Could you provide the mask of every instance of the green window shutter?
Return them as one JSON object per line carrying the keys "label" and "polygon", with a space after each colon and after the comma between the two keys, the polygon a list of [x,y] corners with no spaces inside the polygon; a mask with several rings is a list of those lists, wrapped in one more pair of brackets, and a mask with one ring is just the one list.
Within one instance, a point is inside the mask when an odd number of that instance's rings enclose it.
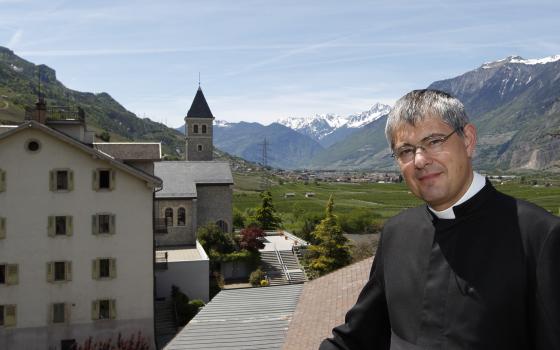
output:
{"label": "green window shutter", "polygon": [[6,236],[6,218],[2,217],[0,217],[0,239],[4,239]]}
{"label": "green window shutter", "polygon": [[6,284],[9,285],[17,285],[19,281],[18,272],[18,265],[16,264],[9,264],[7,265],[6,266]]}
{"label": "green window shutter", "polygon": [[97,300],[92,302],[92,320],[98,320],[99,318],[99,300],[98,302]]}
{"label": "green window shutter", "polygon": [[56,170],[51,170],[49,173],[49,190],[52,191],[56,191]]}
{"label": "green window shutter", "polygon": [[110,172],[110,190],[114,190],[116,185],[116,171],[113,169],[111,169]]}
{"label": "green window shutter", "polygon": [[117,315],[116,310],[116,301],[115,299],[111,299],[110,301],[110,305],[109,312],[110,319],[116,319]]}
{"label": "green window shutter", "polygon": [[52,283],[53,281],[54,283],[54,263],[52,262],[48,262],[47,265],[47,281]]}
{"label": "green window shutter", "polygon": [[70,315],[70,307],[69,303],[64,303],[64,321],[65,323],[69,323]]}
{"label": "green window shutter", "polygon": [[65,273],[66,281],[71,281],[72,279],[72,263],[71,261],[67,261],[66,263],[65,261]]}
{"label": "green window shutter", "polygon": [[68,170],[68,191],[72,191],[74,188],[74,177],[73,172],[72,170]]}
{"label": "green window shutter", "polygon": [[100,269],[99,266],[100,264],[99,259],[94,259],[92,262],[92,278],[95,280],[99,279],[99,273]]}
{"label": "green window shutter", "polygon": [[93,170],[92,185],[93,190],[95,191],[99,190],[98,170]]}
{"label": "green window shutter", "polygon": [[51,303],[49,307],[48,322],[49,324],[53,324],[54,322],[54,318],[55,310],[54,312],[55,304],[56,303]]}
{"label": "green window shutter", "polygon": [[110,270],[109,275],[110,273],[110,278],[116,278],[116,258],[112,258],[109,260],[110,264]]}
{"label": "green window shutter", "polygon": [[2,192],[6,190],[6,173],[5,171],[0,169],[0,192]]}
{"label": "green window shutter", "polygon": [[109,233],[111,234],[115,234],[116,230],[116,215],[111,213],[110,218]]}
{"label": "green window shutter", "polygon": [[92,233],[93,235],[97,235],[99,233],[98,226],[98,217],[95,213],[95,215],[92,215]]}
{"label": "green window shutter", "polygon": [[16,319],[17,309],[16,305],[6,305],[4,306],[5,310],[5,314],[4,325],[7,326],[15,326],[16,324]]}
{"label": "green window shutter", "polygon": [[66,216],[66,235],[68,236],[72,236],[73,234],[73,217],[71,216]]}
{"label": "green window shutter", "polygon": [[54,237],[56,232],[55,231],[55,216],[49,216],[48,219],[48,236],[53,237]]}

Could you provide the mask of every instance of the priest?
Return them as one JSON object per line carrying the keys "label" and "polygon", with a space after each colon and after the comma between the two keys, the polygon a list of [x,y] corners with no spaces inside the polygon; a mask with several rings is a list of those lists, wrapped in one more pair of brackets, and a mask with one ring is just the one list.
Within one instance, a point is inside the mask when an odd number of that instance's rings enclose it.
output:
{"label": "priest", "polygon": [[472,161],[477,139],[476,127],[470,123],[461,102],[448,94],[437,90],[414,90],[398,100],[387,121],[386,136],[396,162],[411,192],[424,201],[426,205],[403,211],[385,223],[369,278],[354,307],[347,313],[345,323],[333,329],[333,337],[322,342],[320,349],[431,350],[485,349],[492,350],[545,350],[560,349],[560,219],[535,205],[500,193],[484,177],[473,170]]}

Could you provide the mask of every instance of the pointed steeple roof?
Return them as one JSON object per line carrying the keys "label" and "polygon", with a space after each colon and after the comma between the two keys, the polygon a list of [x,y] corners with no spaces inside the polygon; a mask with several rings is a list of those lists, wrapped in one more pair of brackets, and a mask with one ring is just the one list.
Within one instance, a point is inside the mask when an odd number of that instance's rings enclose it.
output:
{"label": "pointed steeple roof", "polygon": [[212,113],[207,103],[203,93],[199,85],[199,87],[193,101],[191,106],[187,114],[187,117],[206,118],[213,118]]}

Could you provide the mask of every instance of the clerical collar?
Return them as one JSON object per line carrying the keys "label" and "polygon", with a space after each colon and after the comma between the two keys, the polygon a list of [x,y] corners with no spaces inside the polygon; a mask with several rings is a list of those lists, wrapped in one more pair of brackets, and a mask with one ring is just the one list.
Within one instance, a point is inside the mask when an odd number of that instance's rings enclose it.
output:
{"label": "clerical collar", "polygon": [[484,187],[486,182],[485,177],[476,172],[473,171],[473,179],[468,189],[462,197],[455,203],[450,207],[442,211],[438,211],[428,206],[429,210],[440,219],[455,219],[455,214],[452,208],[463,203],[472,197],[480,191]]}

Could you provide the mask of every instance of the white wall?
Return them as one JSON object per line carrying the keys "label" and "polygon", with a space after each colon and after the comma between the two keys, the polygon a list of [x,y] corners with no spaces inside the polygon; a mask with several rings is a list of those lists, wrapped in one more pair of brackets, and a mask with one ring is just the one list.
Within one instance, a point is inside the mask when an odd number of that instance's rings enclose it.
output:
{"label": "white wall", "polygon": [[[0,241],[0,254],[2,262],[19,264],[19,285],[0,287],[0,298],[3,304],[17,304],[17,328],[8,331],[13,332],[18,329],[47,326],[49,304],[56,302],[72,302],[70,319],[72,324],[86,324],[116,321],[91,321],[91,301],[98,299],[117,299],[117,320],[153,320],[152,237],[152,191],[145,182],[122,171],[116,169],[116,186],[114,191],[98,192],[92,190],[92,171],[97,168],[108,168],[110,163],[98,159],[45,133],[32,129],[28,129],[0,141],[0,168],[6,171],[6,191],[0,194],[0,216],[6,217],[6,238]],[[54,168],[71,168],[74,173],[74,190],[66,193],[57,193],[49,191],[49,170]],[[58,284],[48,283],[46,279],[46,262],[57,260],[72,260],[72,281]],[[47,219],[49,215],[73,215],[73,237],[47,237]],[[91,216],[98,212],[116,213],[116,234],[109,236],[92,236]],[[116,257],[117,276],[114,280],[100,281],[92,280],[92,260],[99,257]],[[24,148],[25,142],[31,138],[39,140],[41,147],[40,152],[30,153]],[[142,330],[153,338],[153,329]]]}

